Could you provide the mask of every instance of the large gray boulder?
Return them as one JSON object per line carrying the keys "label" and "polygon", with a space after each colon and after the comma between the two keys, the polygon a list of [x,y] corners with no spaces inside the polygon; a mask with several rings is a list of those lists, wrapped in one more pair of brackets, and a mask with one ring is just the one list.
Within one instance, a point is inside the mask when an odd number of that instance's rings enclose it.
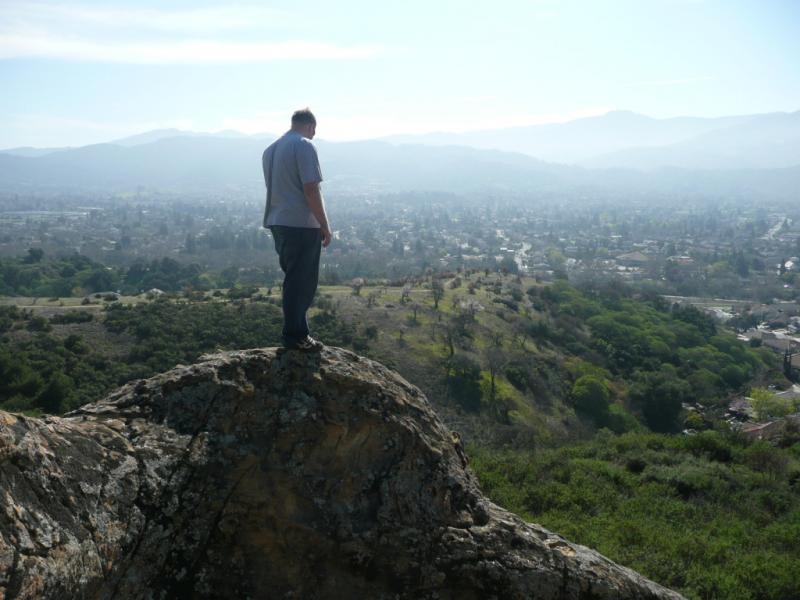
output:
{"label": "large gray boulder", "polygon": [[682,597],[595,553],[516,517],[482,496],[458,438],[445,428],[419,390],[380,364],[333,347],[316,356],[269,348],[210,355],[199,363],[126,385],[100,402],[89,404],[63,418],[29,418],[0,412],[0,599],[268,598],[439,599],[677,599]]}

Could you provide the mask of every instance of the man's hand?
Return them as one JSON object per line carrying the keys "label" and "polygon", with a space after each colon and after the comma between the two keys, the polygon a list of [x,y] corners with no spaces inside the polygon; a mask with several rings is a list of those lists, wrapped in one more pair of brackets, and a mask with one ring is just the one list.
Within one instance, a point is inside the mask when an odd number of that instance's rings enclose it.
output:
{"label": "man's hand", "polygon": [[327,227],[321,227],[320,231],[322,240],[322,247],[326,247],[330,244],[332,237],[331,230]]}

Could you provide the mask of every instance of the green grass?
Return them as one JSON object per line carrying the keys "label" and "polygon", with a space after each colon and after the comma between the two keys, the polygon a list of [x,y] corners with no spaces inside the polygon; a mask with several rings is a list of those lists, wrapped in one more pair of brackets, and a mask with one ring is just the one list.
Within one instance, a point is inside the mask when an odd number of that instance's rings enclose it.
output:
{"label": "green grass", "polygon": [[786,451],[760,443],[752,446],[712,431],[694,437],[631,433],[618,437],[602,432],[595,440],[552,450],[533,452],[499,452],[471,446],[471,463],[486,493],[497,503],[572,540],[598,550],[606,556],[694,599],[781,600],[800,597],[800,505],[800,445]]}

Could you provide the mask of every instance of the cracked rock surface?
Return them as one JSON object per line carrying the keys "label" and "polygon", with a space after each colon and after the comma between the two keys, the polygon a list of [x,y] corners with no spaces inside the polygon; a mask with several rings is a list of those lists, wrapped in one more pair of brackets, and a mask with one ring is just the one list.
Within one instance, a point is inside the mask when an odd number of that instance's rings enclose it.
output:
{"label": "cracked rock surface", "polygon": [[338,348],[326,348],[320,356],[268,348],[204,356],[201,362],[124,386],[101,401],[64,416],[36,419],[0,412],[0,600],[15,598],[170,599],[352,598],[357,599],[678,599],[682,596],[534,524],[529,524],[488,501],[481,493],[458,438],[442,424],[421,392],[384,366]]}

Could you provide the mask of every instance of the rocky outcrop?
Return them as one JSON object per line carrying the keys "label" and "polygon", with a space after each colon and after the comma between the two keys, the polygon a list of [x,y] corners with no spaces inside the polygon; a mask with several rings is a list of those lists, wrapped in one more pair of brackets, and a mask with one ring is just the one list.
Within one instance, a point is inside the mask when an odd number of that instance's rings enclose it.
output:
{"label": "rocky outcrop", "polygon": [[130,383],[100,402],[87,405],[63,418],[34,419],[0,412],[0,598],[138,598],[268,598],[609,599],[676,599],[681,597],[581,546],[575,545],[492,504],[480,492],[458,438],[443,426],[420,391],[384,366],[333,347],[316,356],[267,348],[205,356],[200,364],[179,367],[151,379]]}

